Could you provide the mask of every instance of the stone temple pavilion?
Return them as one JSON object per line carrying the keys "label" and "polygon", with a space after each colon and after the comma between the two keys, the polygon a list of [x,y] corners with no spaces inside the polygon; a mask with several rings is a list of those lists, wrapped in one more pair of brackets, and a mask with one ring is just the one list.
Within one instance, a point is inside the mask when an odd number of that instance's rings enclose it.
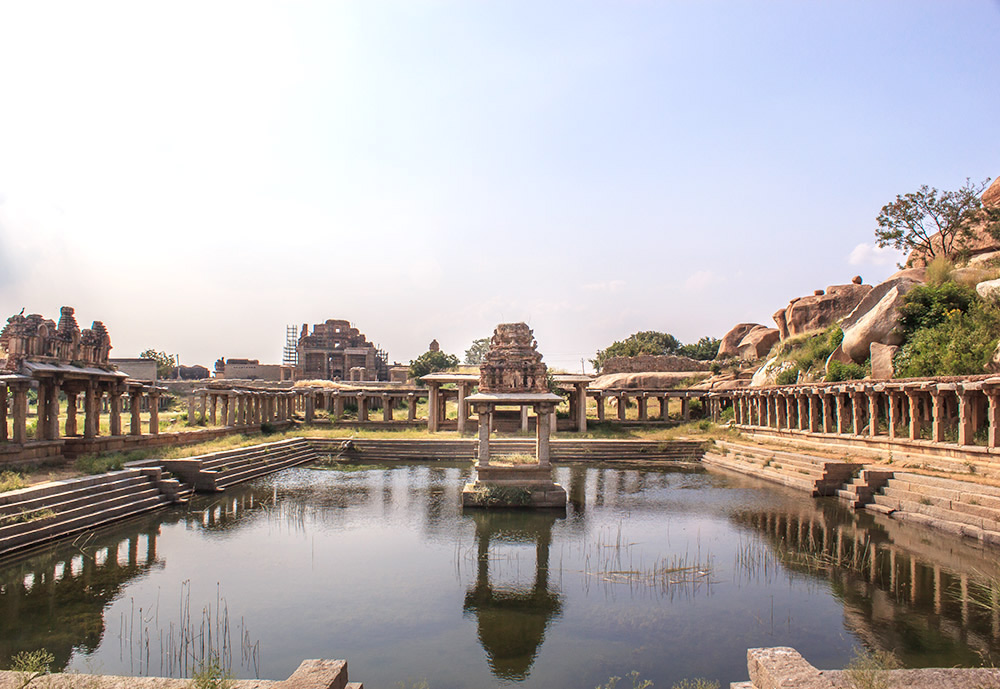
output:
{"label": "stone temple pavilion", "polygon": [[[524,323],[499,324],[493,335],[489,349],[480,368],[479,392],[465,398],[478,416],[479,437],[476,480],[466,485],[463,491],[463,506],[484,506],[493,506],[565,507],[567,499],[565,490],[553,482],[549,448],[550,434],[556,406],[563,398],[549,391],[547,370],[530,328]],[[506,463],[501,456],[491,465],[490,438],[493,414],[499,406],[532,407],[537,415],[535,463]]]}

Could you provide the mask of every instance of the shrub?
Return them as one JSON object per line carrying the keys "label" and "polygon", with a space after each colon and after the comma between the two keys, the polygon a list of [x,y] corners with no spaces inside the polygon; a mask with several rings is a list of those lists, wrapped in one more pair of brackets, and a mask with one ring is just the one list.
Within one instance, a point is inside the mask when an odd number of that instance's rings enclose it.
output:
{"label": "shrub", "polygon": [[949,259],[943,256],[938,256],[927,265],[925,271],[925,277],[927,285],[939,286],[951,280],[955,266]]}
{"label": "shrub", "polygon": [[835,382],[862,379],[866,374],[865,367],[854,363],[845,363],[835,360],[830,361],[825,379],[828,382]]}
{"label": "shrub", "polygon": [[5,471],[0,474],[0,493],[8,491],[17,490],[26,487],[27,483],[20,474],[12,471]]}
{"label": "shrub", "polygon": [[844,671],[853,689],[887,689],[889,682],[889,676],[888,671],[899,667],[899,663],[891,652],[883,651],[870,652],[855,650],[855,656]]}
{"label": "shrub", "polygon": [[776,377],[775,382],[778,385],[789,385],[794,384],[798,381],[799,369],[796,367],[792,367],[781,371]]}
{"label": "shrub", "polygon": [[[971,302],[966,311],[954,309],[942,314],[940,321],[931,326],[916,329],[897,355],[894,364],[899,377],[910,377],[953,375],[966,375],[982,373],[986,364],[990,361],[1000,337],[1000,309],[995,305],[976,300]],[[936,317],[928,310],[924,315],[929,320]]]}
{"label": "shrub", "polygon": [[145,459],[150,455],[150,451],[134,450],[126,453],[89,454],[78,457],[75,463],[76,469],[85,474],[97,474],[120,470],[124,467],[125,463]]}
{"label": "shrub", "polygon": [[478,487],[473,494],[473,500],[476,505],[487,507],[520,506],[525,506],[529,504],[531,499],[531,493],[528,489],[512,486],[487,485]]}
{"label": "shrub", "polygon": [[939,285],[919,285],[910,290],[904,297],[904,302],[900,309],[900,329],[907,338],[920,330],[935,327],[946,321],[948,315],[957,311],[963,313],[969,310],[972,305],[979,301],[973,288],[960,285],[954,282],[947,282]]}
{"label": "shrub", "polygon": [[441,371],[451,369],[457,366],[459,362],[458,358],[453,355],[438,351],[428,351],[411,361],[409,372],[411,377],[417,379],[423,376],[437,371]]}

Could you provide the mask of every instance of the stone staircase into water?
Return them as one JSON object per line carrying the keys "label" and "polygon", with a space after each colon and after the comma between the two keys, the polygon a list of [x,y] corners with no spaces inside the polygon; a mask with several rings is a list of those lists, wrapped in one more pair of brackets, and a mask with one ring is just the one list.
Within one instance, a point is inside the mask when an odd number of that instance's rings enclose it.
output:
{"label": "stone staircase into water", "polygon": [[871,503],[865,506],[866,510],[888,515],[895,519],[923,525],[947,532],[975,539],[993,545],[1000,545],[1000,487],[904,472],[893,472],[881,490],[873,495]]}
{"label": "stone staircase into water", "polygon": [[131,468],[99,475],[46,483],[18,490],[0,493],[0,554],[83,531],[108,523],[185,500],[192,490],[157,467],[142,468]]}
{"label": "stone staircase into water", "polygon": [[842,500],[847,502],[852,508],[859,509],[873,502],[875,493],[883,488],[892,477],[894,472],[890,470],[872,469],[864,469],[852,480],[836,491],[836,495]]}
{"label": "stone staircase into water", "polygon": [[[478,444],[475,439],[440,440],[436,439],[343,439],[321,438],[308,441],[317,455],[337,456],[354,461],[443,461],[462,462],[475,460]],[[704,452],[705,445],[702,441],[681,440],[659,441],[623,440],[560,440],[550,440],[550,457],[553,462],[595,461],[610,462],[636,461],[649,462],[699,462]],[[491,453],[494,457],[507,454],[534,454],[536,441],[532,438],[503,438],[490,440]]]}
{"label": "stone staircase into water", "polygon": [[860,469],[860,465],[800,453],[777,450],[761,446],[741,444],[727,441],[716,441],[715,447],[706,452],[702,460],[704,464],[721,467],[805,491],[814,496],[831,496]]}
{"label": "stone staircase into water", "polygon": [[246,481],[293,466],[315,460],[317,455],[308,441],[300,438],[293,438],[272,443],[238,448],[182,459],[170,459],[144,460],[165,467],[201,492],[221,491],[229,486]]}

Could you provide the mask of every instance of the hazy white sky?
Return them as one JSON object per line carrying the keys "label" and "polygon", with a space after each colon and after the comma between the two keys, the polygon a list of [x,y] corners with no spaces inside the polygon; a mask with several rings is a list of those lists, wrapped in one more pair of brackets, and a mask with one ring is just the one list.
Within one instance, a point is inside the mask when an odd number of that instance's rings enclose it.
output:
{"label": "hazy white sky", "polygon": [[666,330],[686,342],[722,334],[738,321],[765,322],[791,298],[861,275],[870,283],[889,276],[898,257],[871,246],[879,207],[924,183],[946,189],[1000,174],[996,124],[1000,119],[1000,3],[994,0],[814,2],[520,1],[194,2],[0,2],[0,317],[25,309],[56,319],[60,305],[73,305],[82,326],[102,319],[110,330],[115,356],[133,356],[150,346],[208,366],[220,355],[280,361],[285,325],[348,318],[399,362],[418,356],[432,338],[457,355],[501,321],[528,320],[549,365],[578,369],[580,359],[636,330]]}

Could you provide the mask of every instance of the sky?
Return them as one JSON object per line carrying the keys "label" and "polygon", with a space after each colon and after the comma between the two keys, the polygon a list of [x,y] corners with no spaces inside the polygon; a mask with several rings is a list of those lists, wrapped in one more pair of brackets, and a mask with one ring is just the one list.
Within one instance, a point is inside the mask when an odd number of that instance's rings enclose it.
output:
{"label": "sky", "polygon": [[74,306],[82,328],[101,319],[111,332],[114,357],[134,357],[148,347],[179,355],[181,363],[210,366],[220,355],[280,362],[286,326],[346,318],[388,352],[390,361],[409,362],[434,339],[457,356],[501,322],[528,321],[548,365],[575,371],[600,348],[640,330],[665,330],[685,342],[722,335],[739,321],[773,325],[771,315],[791,299],[859,276],[874,284],[894,273],[900,255],[874,246],[875,219],[882,205],[925,184],[947,190],[1000,175],[1000,0],[674,1],[367,0],[352,2],[0,2],[0,319],[22,310],[58,320],[60,305]]}

